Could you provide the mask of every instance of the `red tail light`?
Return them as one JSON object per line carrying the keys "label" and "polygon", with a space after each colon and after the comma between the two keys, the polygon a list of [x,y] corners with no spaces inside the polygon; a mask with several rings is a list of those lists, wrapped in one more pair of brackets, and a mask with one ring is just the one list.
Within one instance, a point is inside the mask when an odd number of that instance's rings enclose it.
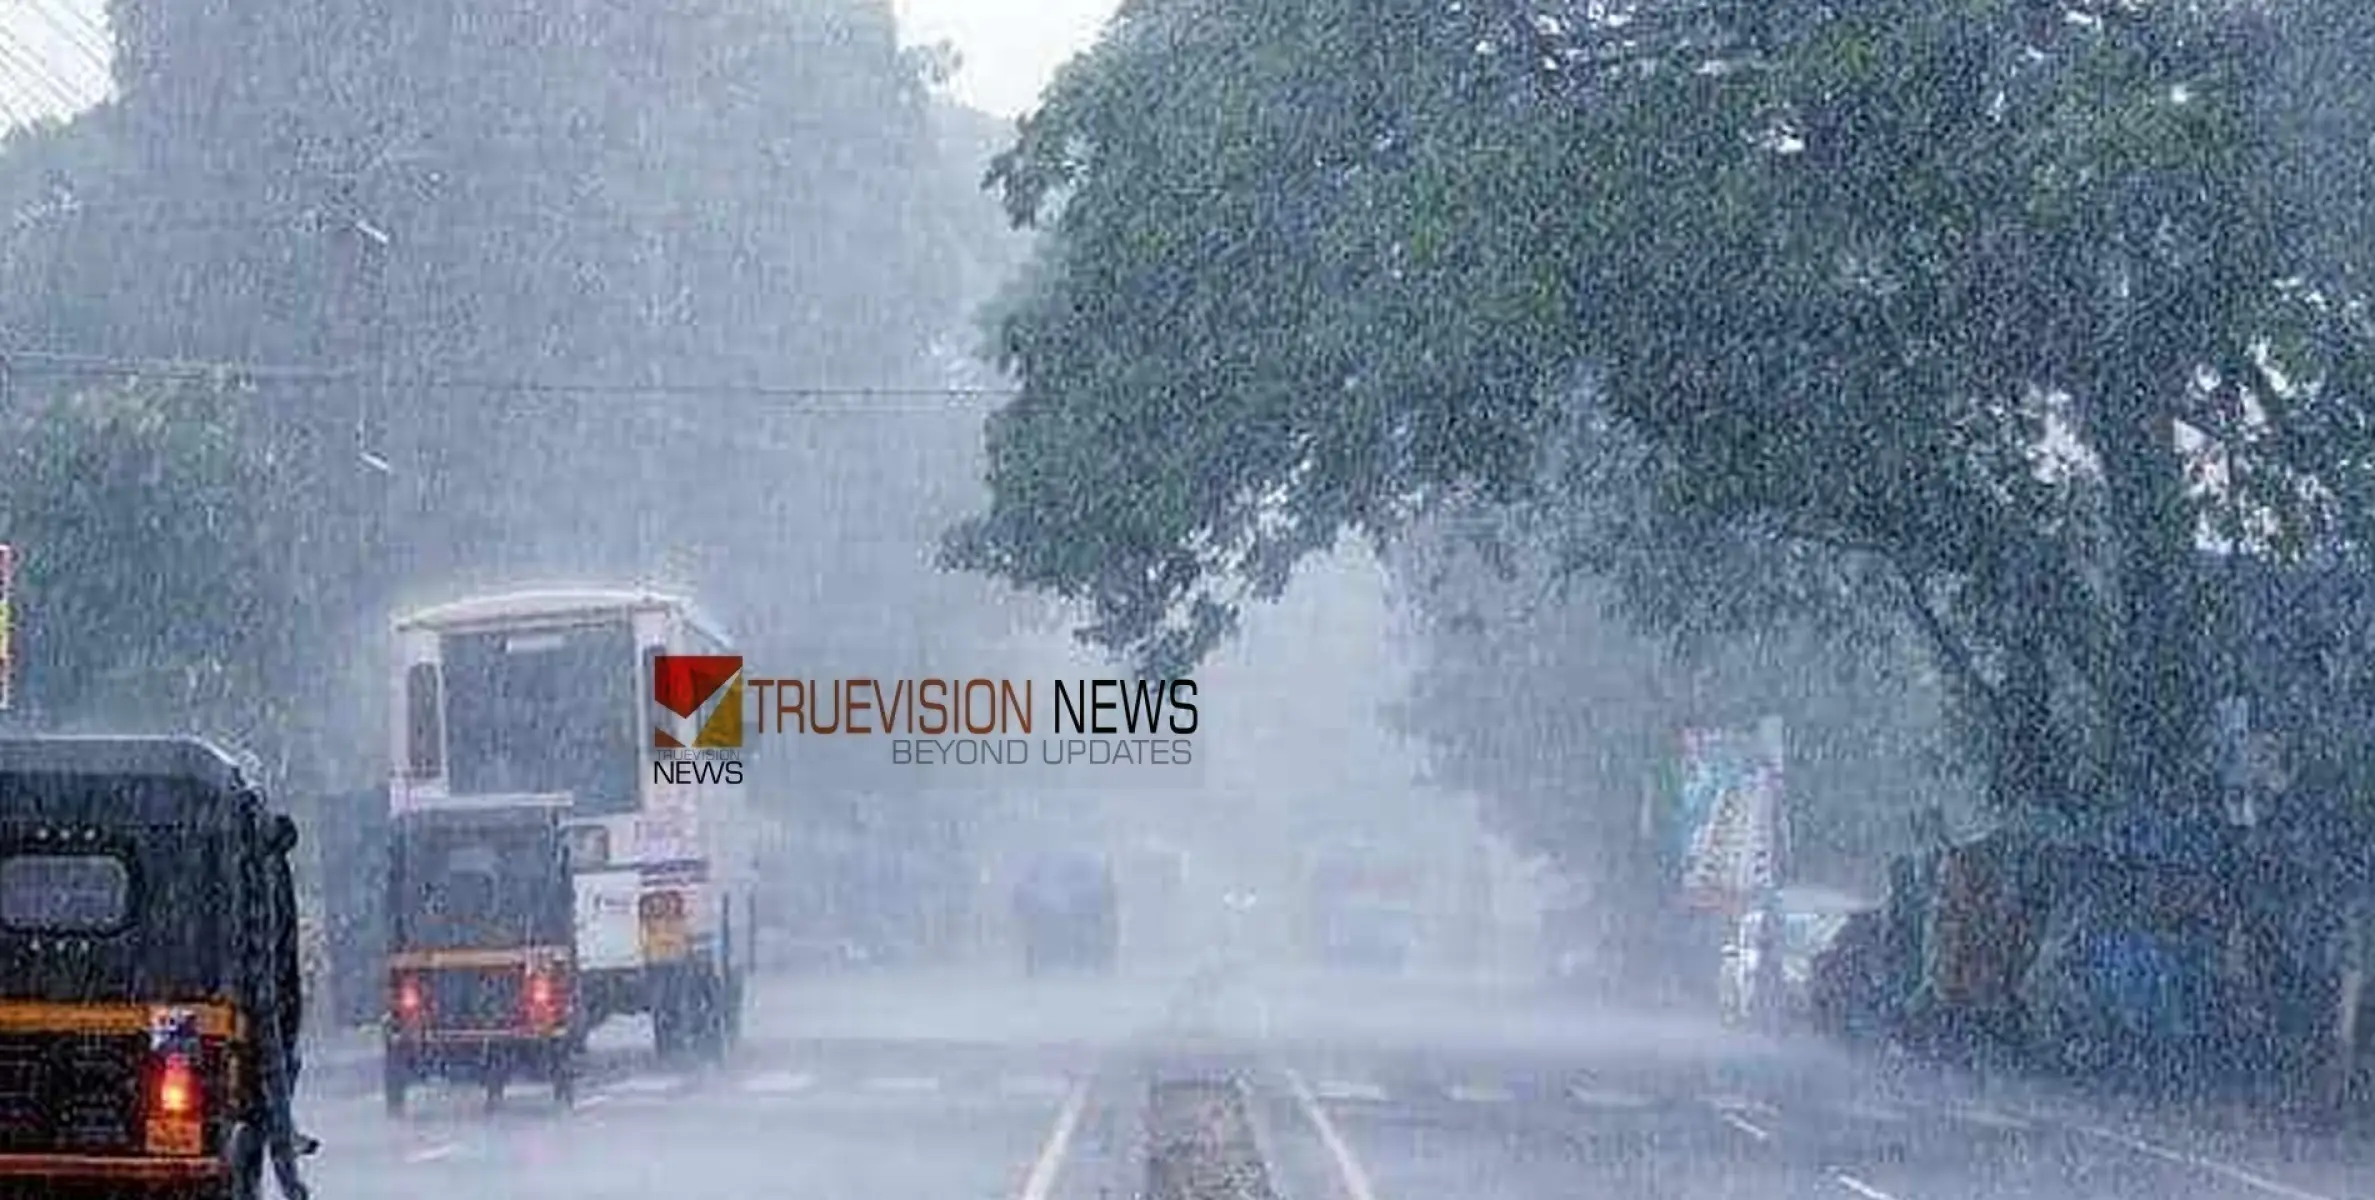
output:
{"label": "red tail light", "polygon": [[396,1015],[401,1021],[410,1022],[420,1019],[425,1013],[426,1003],[418,978],[407,975],[398,978],[394,996]]}
{"label": "red tail light", "polygon": [[199,1113],[202,1103],[201,1085],[186,1056],[175,1054],[166,1057],[158,1074],[155,1092],[155,1111],[162,1116],[180,1118],[196,1117]]}

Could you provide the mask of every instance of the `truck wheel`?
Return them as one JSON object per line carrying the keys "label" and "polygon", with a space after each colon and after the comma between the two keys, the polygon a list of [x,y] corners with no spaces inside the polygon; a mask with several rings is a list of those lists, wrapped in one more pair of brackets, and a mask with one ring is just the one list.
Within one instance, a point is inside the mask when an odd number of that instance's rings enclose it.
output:
{"label": "truck wheel", "polygon": [[390,1117],[401,1118],[406,1110],[406,1101],[412,1073],[409,1065],[396,1055],[390,1054],[383,1061],[383,1091],[386,1110]]}
{"label": "truck wheel", "polygon": [[726,1008],[727,986],[718,974],[704,974],[692,990],[690,1024],[695,1049],[706,1060],[718,1060],[723,1058],[729,1019]]}
{"label": "truck wheel", "polygon": [[551,1084],[554,1103],[564,1111],[572,1110],[576,1103],[578,1066],[576,1056],[565,1045],[555,1052],[551,1068]]}
{"label": "truck wheel", "polygon": [[649,1002],[649,1013],[652,1026],[656,1053],[663,1060],[675,1059],[682,1054],[686,1040],[684,990],[675,980],[671,979],[653,988]]}
{"label": "truck wheel", "polygon": [[730,976],[726,986],[726,997],[724,1007],[724,1041],[729,1047],[738,1045],[742,1039],[747,998],[746,981],[746,972],[735,972]]}

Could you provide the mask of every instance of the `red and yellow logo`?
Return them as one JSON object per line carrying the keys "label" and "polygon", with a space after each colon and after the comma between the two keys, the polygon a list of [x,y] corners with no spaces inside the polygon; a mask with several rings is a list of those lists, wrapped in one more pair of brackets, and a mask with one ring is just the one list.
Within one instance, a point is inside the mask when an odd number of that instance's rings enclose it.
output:
{"label": "red and yellow logo", "polygon": [[688,745],[682,736],[687,727],[697,730],[689,744],[692,749],[733,749],[742,746],[742,698],[743,690],[742,659],[738,656],[657,655],[654,660],[654,716],[653,749],[685,749]]}

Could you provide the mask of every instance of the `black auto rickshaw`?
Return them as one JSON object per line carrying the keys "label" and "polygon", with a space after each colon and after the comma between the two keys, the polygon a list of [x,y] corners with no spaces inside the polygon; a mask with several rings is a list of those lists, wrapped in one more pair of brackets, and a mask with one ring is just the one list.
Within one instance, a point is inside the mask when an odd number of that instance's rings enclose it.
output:
{"label": "black auto rickshaw", "polygon": [[402,1113],[410,1085],[425,1078],[473,1079],[485,1085],[489,1105],[499,1102],[512,1076],[544,1078],[563,1107],[573,1105],[578,1055],[584,1032],[576,1000],[574,892],[558,806],[523,804],[494,808],[419,811],[402,815],[393,825],[388,878],[389,1004],[384,1053],[385,1100],[390,1114]]}
{"label": "black auto rickshaw", "polygon": [[259,1194],[268,1156],[291,1173],[297,1144],[291,1111],[299,1005],[294,896],[287,861],[296,839],[294,823],[269,811],[260,792],[222,751],[193,738],[0,738],[0,1194],[170,1194],[249,1200]]}

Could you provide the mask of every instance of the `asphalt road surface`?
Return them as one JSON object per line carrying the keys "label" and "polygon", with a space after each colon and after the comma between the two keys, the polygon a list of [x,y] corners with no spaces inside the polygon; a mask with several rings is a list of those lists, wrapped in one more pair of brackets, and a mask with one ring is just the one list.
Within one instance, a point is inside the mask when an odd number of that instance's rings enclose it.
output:
{"label": "asphalt road surface", "polygon": [[1821,1046],[1760,1041],[1677,1016],[1585,1011],[1516,986],[1285,974],[1032,980],[989,971],[850,975],[774,981],[757,993],[744,1044],[728,1064],[701,1070],[657,1063],[631,1023],[598,1037],[576,1110],[563,1113],[536,1085],[523,1083],[492,1113],[475,1089],[419,1092],[407,1117],[387,1117],[368,1069],[310,1068],[303,1120],[325,1145],[309,1171],[321,1200],[434,1197],[462,1200],[827,1200],[1120,1200],[1146,1193],[1148,1096],[1163,1084],[1199,1080],[1236,1089],[1267,1181],[1230,1200],[1482,1200],[1631,1196],[1651,1200],[2358,1200],[2375,1195],[2375,1155],[2351,1141],[2288,1136],[2206,1116],[2118,1110],[2032,1086],[1985,1086],[1930,1070],[1874,1065]]}

